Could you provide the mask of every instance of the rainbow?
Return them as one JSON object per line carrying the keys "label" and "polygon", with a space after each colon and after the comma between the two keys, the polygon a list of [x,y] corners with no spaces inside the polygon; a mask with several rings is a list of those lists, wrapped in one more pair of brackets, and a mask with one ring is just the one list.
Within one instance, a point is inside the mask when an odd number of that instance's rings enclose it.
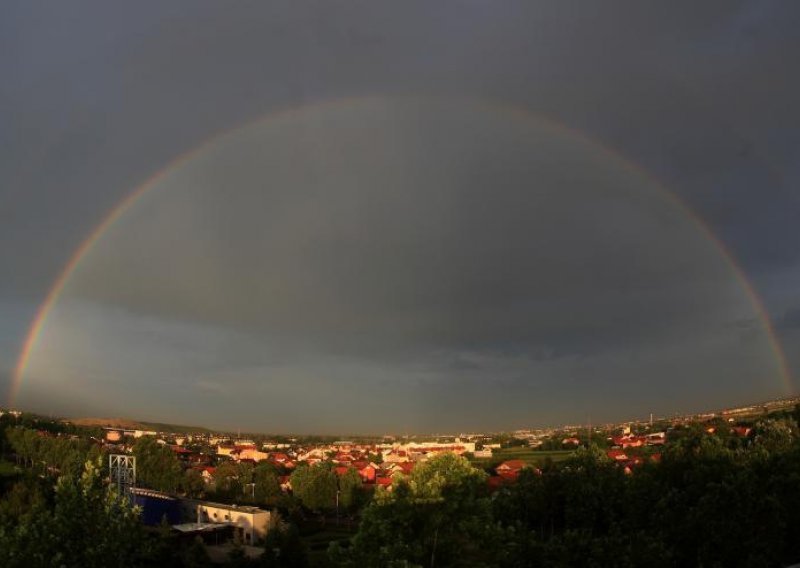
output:
{"label": "rainbow", "polygon": [[[55,280],[36,312],[28,330],[13,371],[8,401],[12,406],[21,387],[32,353],[41,335],[49,316],[69,281],[87,254],[109,229],[133,206],[159,184],[168,174],[189,162],[215,143],[249,126],[298,114],[314,109],[335,108],[355,103],[381,100],[381,96],[351,97],[291,107],[274,112],[219,133],[192,150],[180,155],[149,177],[111,210],[74,251]],[[602,144],[583,132],[520,107],[477,99],[463,99],[481,107],[509,114],[519,120],[544,125],[562,134],[591,145],[603,156],[626,170],[647,180],[671,204],[688,217],[697,228],[717,249],[744,290],[767,334],[783,385],[788,394],[794,391],[791,373],[780,341],[762,300],[734,256],[720,240],[704,220],[696,213],[677,195],[670,191],[647,171],[614,149]]]}

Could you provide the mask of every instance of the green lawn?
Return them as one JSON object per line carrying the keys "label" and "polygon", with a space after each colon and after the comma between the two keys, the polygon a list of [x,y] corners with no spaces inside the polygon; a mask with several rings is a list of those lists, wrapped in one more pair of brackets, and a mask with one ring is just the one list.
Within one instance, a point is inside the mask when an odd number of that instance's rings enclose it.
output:
{"label": "green lawn", "polygon": [[492,458],[473,459],[473,464],[479,467],[484,467],[490,464],[515,459],[522,460],[535,467],[541,467],[547,458],[555,462],[561,461],[569,457],[573,452],[573,450],[540,451],[529,447],[513,447],[494,451]]}

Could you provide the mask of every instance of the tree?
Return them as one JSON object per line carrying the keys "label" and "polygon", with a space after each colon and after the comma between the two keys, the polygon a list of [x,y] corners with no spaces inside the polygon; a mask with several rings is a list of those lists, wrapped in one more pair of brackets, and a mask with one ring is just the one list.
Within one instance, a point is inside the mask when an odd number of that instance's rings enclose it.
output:
{"label": "tree", "polygon": [[55,489],[55,501],[53,510],[37,503],[14,527],[0,527],[0,565],[5,567],[68,566],[100,567],[113,566],[143,566],[159,560],[153,557],[154,549],[146,534],[135,509],[117,495],[113,487],[105,485],[99,474],[99,464],[87,461],[80,478],[66,475],[60,478]]}
{"label": "tree", "polygon": [[264,553],[260,558],[259,566],[274,568],[305,568],[308,564],[307,552],[300,538],[299,531],[295,525],[290,524],[286,526],[276,526],[267,533]]}
{"label": "tree", "polygon": [[344,551],[333,548],[332,556],[344,556],[345,562],[355,566],[369,565],[400,566],[404,562],[427,566],[489,565],[491,561],[497,534],[494,530],[486,487],[486,474],[472,467],[465,458],[444,452],[417,466],[407,479],[398,479],[391,493],[378,489],[374,500],[364,511],[362,522],[349,550]]}
{"label": "tree", "polygon": [[276,504],[282,494],[279,479],[274,467],[270,464],[266,462],[261,462],[253,469],[252,479],[255,484],[254,492],[256,502],[261,504],[272,505]]}
{"label": "tree", "polygon": [[252,492],[247,491],[247,486],[253,482],[254,470],[252,464],[230,461],[225,461],[217,467],[214,473],[215,489],[216,493],[221,496],[230,499],[240,499],[244,497],[252,498]]}
{"label": "tree", "polygon": [[355,469],[351,467],[342,475],[338,477],[339,493],[339,504],[345,510],[352,511],[358,508],[363,502],[364,495],[362,478]]}
{"label": "tree", "polygon": [[133,453],[136,458],[137,472],[137,484],[160,491],[175,493],[181,485],[183,480],[183,467],[172,451],[167,447],[158,443],[153,437],[145,436],[137,441],[133,448]]}
{"label": "tree", "polygon": [[199,497],[204,493],[205,487],[205,482],[201,474],[195,469],[189,469],[185,470],[181,486],[187,496],[195,498]]}
{"label": "tree", "polygon": [[335,507],[337,488],[337,482],[336,475],[328,468],[316,464],[311,466],[299,466],[291,476],[291,483],[293,494],[299,498],[305,507],[313,511],[331,510]]}

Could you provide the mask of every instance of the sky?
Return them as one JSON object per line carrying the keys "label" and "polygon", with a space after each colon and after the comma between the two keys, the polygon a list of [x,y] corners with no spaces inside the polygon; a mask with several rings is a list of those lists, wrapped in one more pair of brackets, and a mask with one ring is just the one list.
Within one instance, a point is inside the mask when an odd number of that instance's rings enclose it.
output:
{"label": "sky", "polygon": [[[506,2],[324,2],[223,5],[217,2],[57,3],[4,2],[0,15],[0,404],[63,416],[113,416],[274,433],[450,433],[622,420],[712,409],[797,393],[800,367],[800,190],[800,77],[795,68],[800,51],[800,5],[794,2]],[[37,311],[64,273],[65,278],[34,340],[17,388],[11,387]]]}

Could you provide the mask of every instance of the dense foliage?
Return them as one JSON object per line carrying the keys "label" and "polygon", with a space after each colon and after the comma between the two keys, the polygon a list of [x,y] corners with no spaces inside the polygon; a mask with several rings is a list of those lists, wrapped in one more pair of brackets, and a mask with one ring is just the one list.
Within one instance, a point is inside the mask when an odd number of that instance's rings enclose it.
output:
{"label": "dense foliage", "polygon": [[97,464],[88,461],[80,477],[69,474],[60,477],[54,491],[52,507],[34,490],[26,497],[26,485],[17,484],[14,489],[15,498],[27,503],[28,507],[4,508],[0,513],[0,565],[7,567],[68,566],[101,567],[116,566],[120,567],[152,565],[159,551],[147,537],[136,513],[126,500],[119,499],[113,489],[102,481]]}
{"label": "dense foliage", "polygon": [[336,476],[328,467],[316,464],[311,466],[300,465],[291,475],[291,483],[294,495],[309,509],[315,511],[332,510],[336,504],[338,486]]}
{"label": "dense foliage", "polygon": [[398,479],[392,491],[377,490],[374,501],[364,512],[361,527],[348,550],[334,549],[331,555],[344,566],[403,566],[406,561],[416,565],[463,566],[474,565],[480,560],[489,561],[487,554],[495,532],[492,527],[490,504],[485,491],[487,475],[473,467],[466,459],[450,454],[441,454],[416,467],[407,479]]}
{"label": "dense foliage", "polygon": [[737,438],[696,426],[680,430],[659,463],[644,463],[629,474],[597,447],[581,448],[569,460],[546,466],[541,472],[524,469],[516,481],[490,496],[486,486],[465,460],[448,455],[431,459],[395,486],[393,493],[379,493],[364,512],[361,528],[348,547],[332,545],[331,559],[343,566],[499,566],[503,567],[626,566],[782,566],[800,561],[800,441],[795,420],[787,417],[758,422],[749,437]]}

